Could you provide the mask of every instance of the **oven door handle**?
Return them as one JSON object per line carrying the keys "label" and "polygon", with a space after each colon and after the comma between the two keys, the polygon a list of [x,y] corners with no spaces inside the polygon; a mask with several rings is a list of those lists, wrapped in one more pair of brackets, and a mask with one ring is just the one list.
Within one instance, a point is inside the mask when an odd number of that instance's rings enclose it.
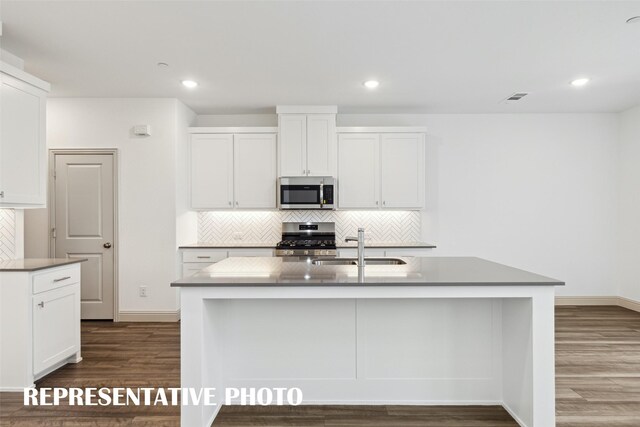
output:
{"label": "oven door handle", "polygon": [[324,184],[322,183],[320,183],[320,206],[321,210],[323,208],[324,200]]}

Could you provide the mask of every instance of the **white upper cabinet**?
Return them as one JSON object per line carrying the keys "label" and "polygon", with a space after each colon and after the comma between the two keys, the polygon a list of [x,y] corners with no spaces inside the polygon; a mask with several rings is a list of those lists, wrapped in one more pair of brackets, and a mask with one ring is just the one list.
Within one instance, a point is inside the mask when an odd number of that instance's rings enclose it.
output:
{"label": "white upper cabinet", "polygon": [[338,149],[338,201],[340,209],[357,208],[378,208],[380,203],[379,174],[380,153],[379,146],[379,134],[346,134],[339,136]]}
{"label": "white upper cabinet", "polygon": [[307,116],[307,148],[306,152],[307,162],[307,176],[334,176],[336,171],[336,118],[335,114],[312,114]]}
{"label": "white upper cabinet", "polygon": [[240,134],[234,136],[234,195],[236,208],[257,208],[274,209],[276,205],[276,134]]}
{"label": "white upper cabinet", "polygon": [[[48,84],[17,70],[14,75],[23,75],[29,82],[12,76],[0,71],[0,207],[34,208],[46,206],[47,165],[46,160],[46,97],[48,88]],[[2,71],[10,70],[13,68],[2,63]]]}
{"label": "white upper cabinet", "polygon": [[413,133],[399,134],[380,134],[381,154],[381,172],[380,176],[381,186],[381,199],[383,208],[393,208],[418,209],[423,206],[424,180],[424,134]]}
{"label": "white upper cabinet", "polygon": [[368,132],[364,133],[351,132],[338,135],[338,180],[339,196],[338,201],[340,209],[419,209],[423,207],[424,180],[424,133],[388,133]]}
{"label": "white upper cabinet", "polygon": [[283,114],[278,116],[279,128],[279,146],[280,176],[306,176],[306,167],[307,126],[306,115],[302,114]]}
{"label": "white upper cabinet", "polygon": [[279,162],[279,176],[334,176],[336,171],[336,114],[302,114],[296,113],[294,114],[278,114],[279,130],[279,148],[278,152]]}
{"label": "white upper cabinet", "polygon": [[272,209],[276,207],[276,134],[217,134],[195,134],[191,135],[190,164],[190,178],[191,208],[196,209]]}
{"label": "white upper cabinet", "polygon": [[191,136],[190,164],[191,180],[191,206],[195,209],[233,209],[233,157],[234,151],[232,134],[199,134]]}

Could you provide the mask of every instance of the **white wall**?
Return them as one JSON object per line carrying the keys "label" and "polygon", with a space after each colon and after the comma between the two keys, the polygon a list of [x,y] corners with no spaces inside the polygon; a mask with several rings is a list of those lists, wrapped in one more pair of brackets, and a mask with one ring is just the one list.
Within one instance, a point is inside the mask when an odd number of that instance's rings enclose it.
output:
{"label": "white wall", "polygon": [[[184,130],[178,127],[189,125],[193,117],[181,103],[174,99],[55,99],[48,100],[47,144],[49,148],[118,148],[119,166],[118,188],[119,268],[120,312],[143,311],[174,311],[178,308],[176,290],[169,287],[169,283],[179,276],[176,267],[177,227],[177,187],[178,141],[184,145]],[[47,256],[47,214],[45,210],[28,214],[26,220],[27,244],[27,256]],[[132,134],[132,127],[137,124],[150,124],[152,131],[151,137],[137,137]],[[148,286],[148,298],[138,297],[138,286]]]}
{"label": "white wall", "polygon": [[620,113],[620,134],[618,178],[619,182],[619,212],[617,224],[618,228],[618,278],[620,286],[620,296],[640,302],[640,165],[640,106]]}
{"label": "white wall", "polygon": [[567,286],[558,290],[558,295],[616,295],[615,270],[616,172],[617,119],[615,114],[531,114],[493,115],[339,115],[339,125],[427,125],[427,190],[423,226],[423,238],[438,245],[437,255],[459,255],[478,256],[567,281]]}

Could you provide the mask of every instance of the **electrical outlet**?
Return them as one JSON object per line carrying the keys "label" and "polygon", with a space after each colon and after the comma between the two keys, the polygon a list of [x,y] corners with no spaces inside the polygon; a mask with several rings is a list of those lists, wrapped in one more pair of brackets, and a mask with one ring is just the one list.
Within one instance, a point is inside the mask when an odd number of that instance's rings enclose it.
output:
{"label": "electrical outlet", "polygon": [[243,240],[244,238],[244,233],[240,232],[234,232],[233,235],[234,240]]}
{"label": "electrical outlet", "polygon": [[145,286],[140,286],[139,289],[139,296],[142,297],[147,297],[148,295],[147,291],[147,287]]}

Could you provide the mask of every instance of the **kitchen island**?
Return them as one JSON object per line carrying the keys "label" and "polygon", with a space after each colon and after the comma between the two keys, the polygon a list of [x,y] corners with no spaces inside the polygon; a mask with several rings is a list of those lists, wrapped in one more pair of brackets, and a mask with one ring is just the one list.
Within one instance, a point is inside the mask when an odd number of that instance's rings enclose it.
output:
{"label": "kitchen island", "polygon": [[182,406],[182,426],[210,426],[220,408],[226,387],[297,387],[302,390],[304,404],[341,404],[502,405],[520,425],[528,427],[549,427],[555,425],[554,332],[554,287],[565,283],[554,279],[473,257],[429,257],[425,258],[405,258],[402,265],[366,265],[364,279],[360,282],[356,265],[316,265],[310,262],[290,262],[282,258],[229,258],[205,269],[196,275],[171,283],[181,291],[181,387],[216,388],[217,406]]}

